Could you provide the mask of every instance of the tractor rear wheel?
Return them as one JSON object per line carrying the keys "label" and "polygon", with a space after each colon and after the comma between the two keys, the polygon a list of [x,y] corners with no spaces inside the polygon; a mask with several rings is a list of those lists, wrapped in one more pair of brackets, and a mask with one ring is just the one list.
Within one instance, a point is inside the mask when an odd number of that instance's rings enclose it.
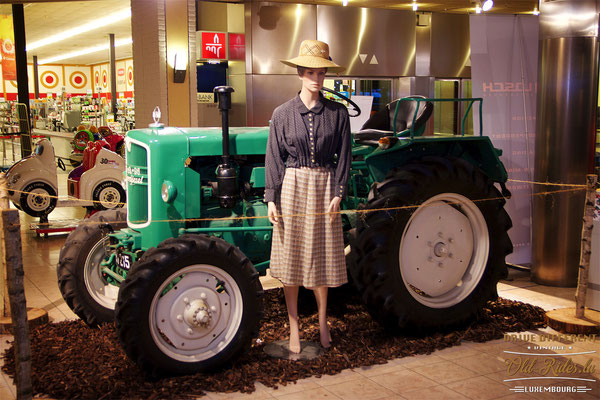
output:
{"label": "tractor rear wheel", "polygon": [[490,180],[477,168],[462,159],[435,157],[429,157],[391,171],[385,181],[373,185],[365,211],[372,210],[359,219],[357,233],[354,243],[356,262],[349,265],[350,273],[362,298],[373,317],[389,329],[427,330],[449,328],[473,318],[484,306],[487,301],[497,298],[497,282],[507,274],[505,256],[512,252],[512,245],[507,231],[512,225],[510,218],[504,209],[505,199]]}
{"label": "tractor rear wheel", "polygon": [[219,367],[236,357],[251,344],[251,339],[258,334],[259,322],[263,312],[262,299],[262,287],[253,264],[239,249],[223,240],[203,235],[184,235],[177,238],[168,239],[155,248],[149,249],[134,265],[133,269],[121,286],[116,307],[116,325],[120,341],[127,354],[148,376],[153,377],[169,374],[187,374],[211,370]]}
{"label": "tractor rear wheel", "polygon": [[103,275],[100,263],[109,256],[105,250],[109,239],[107,234],[127,227],[126,212],[122,210],[109,210],[96,213],[90,218],[83,221],[74,231],[70,233],[61,251],[57,271],[59,288],[63,297],[68,305],[86,324],[93,326],[114,321],[114,305],[117,299],[118,287],[108,282],[106,276]]}

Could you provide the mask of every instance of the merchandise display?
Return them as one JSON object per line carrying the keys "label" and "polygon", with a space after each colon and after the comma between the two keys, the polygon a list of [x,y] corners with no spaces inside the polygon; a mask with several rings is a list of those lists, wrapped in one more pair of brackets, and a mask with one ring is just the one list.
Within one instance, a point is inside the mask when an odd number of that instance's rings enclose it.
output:
{"label": "merchandise display", "polygon": [[[71,234],[86,246],[69,247],[69,257],[61,257],[58,268],[62,296],[76,314],[89,325],[96,325],[116,318],[119,336],[127,354],[148,374],[185,373],[213,370],[240,354],[257,332],[262,308],[260,276],[268,269],[272,226],[266,218],[264,163],[268,128],[228,128],[231,88],[216,88],[224,127],[177,129],[162,126],[155,111],[155,123],[148,129],[139,129],[128,132],[126,181],[128,197],[127,230],[117,230],[104,237],[90,230],[86,221]],[[507,231],[512,224],[502,205],[510,194],[505,186],[507,173],[488,137],[421,137],[436,100],[420,98],[407,98],[391,103],[368,121],[363,130],[356,135],[347,197],[341,209],[360,209],[364,214],[351,213],[343,215],[349,273],[374,319],[390,329],[445,329],[476,317],[488,300],[496,298],[496,282],[507,274],[505,257],[513,249]],[[69,259],[87,260],[73,270]]]}

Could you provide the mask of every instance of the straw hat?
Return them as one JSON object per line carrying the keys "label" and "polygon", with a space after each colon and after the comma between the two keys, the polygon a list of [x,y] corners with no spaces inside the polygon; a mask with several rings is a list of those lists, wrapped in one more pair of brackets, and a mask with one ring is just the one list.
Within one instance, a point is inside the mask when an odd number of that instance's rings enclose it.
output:
{"label": "straw hat", "polygon": [[329,54],[329,47],[327,43],[316,40],[305,40],[301,43],[298,57],[287,60],[281,60],[281,62],[289,66],[294,67],[298,66],[308,68],[327,68],[329,72],[337,73],[345,70],[345,67],[340,66],[331,61]]}

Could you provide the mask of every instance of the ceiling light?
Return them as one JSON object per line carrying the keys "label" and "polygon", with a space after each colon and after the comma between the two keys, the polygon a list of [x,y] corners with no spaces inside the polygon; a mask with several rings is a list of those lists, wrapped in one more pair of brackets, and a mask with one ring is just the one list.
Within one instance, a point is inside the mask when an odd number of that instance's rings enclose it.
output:
{"label": "ceiling light", "polygon": [[485,0],[482,6],[483,11],[488,11],[492,8],[494,4],[493,0]]}
{"label": "ceiling light", "polygon": [[475,8],[476,15],[477,14],[481,14],[482,12],[482,10],[479,4],[477,4]]}
{"label": "ceiling light", "polygon": [[[102,45],[85,48],[74,52],[66,53],[44,59],[38,61],[38,65],[52,63],[57,61],[76,57],[101,51],[108,50],[109,48],[109,43],[107,43]],[[115,41],[115,47],[131,44],[133,39],[129,36],[128,38],[122,39]]]}
{"label": "ceiling light", "polygon": [[32,50],[70,38],[96,29],[103,28],[107,26],[131,17],[131,9],[127,8],[118,12],[114,13],[102,18],[93,20],[93,23],[87,22],[84,24],[61,32],[61,33],[47,37],[38,41],[30,43],[26,45],[26,51],[28,52]]}
{"label": "ceiling light", "polygon": [[415,0],[413,0],[412,9],[413,11],[417,11],[418,9],[418,5]]}
{"label": "ceiling light", "polygon": [[342,4],[344,7],[348,5],[349,0],[342,0]]}
{"label": "ceiling light", "polygon": [[539,15],[540,12],[539,11],[537,7],[538,6],[535,6],[533,12],[532,11],[533,15],[537,15],[535,16]]}

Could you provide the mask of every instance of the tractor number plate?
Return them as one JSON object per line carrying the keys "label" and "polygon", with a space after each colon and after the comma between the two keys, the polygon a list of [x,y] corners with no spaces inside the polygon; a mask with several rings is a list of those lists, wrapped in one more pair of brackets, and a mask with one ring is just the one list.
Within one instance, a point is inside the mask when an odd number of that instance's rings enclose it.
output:
{"label": "tractor number plate", "polygon": [[116,256],[116,262],[118,267],[124,270],[129,270],[131,266],[132,262],[132,259],[130,255],[121,253],[117,253]]}

